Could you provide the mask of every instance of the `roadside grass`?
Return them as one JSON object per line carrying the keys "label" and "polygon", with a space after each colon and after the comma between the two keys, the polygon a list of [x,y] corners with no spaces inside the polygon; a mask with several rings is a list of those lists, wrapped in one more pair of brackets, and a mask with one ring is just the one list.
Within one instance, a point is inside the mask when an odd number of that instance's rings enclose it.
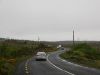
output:
{"label": "roadside grass", "polygon": [[47,47],[46,45],[42,44],[38,45],[37,43],[32,41],[18,40],[6,40],[2,42],[0,42],[0,75],[13,75],[16,68],[16,64],[17,65],[21,62],[28,59],[29,58],[33,56],[34,56],[34,54],[38,51],[46,51],[46,52],[50,51],[54,51],[56,49],[53,47]]}
{"label": "roadside grass", "polygon": [[16,65],[17,67],[19,63],[33,56],[29,55],[28,56],[24,56],[13,58],[4,58],[0,59],[0,75],[13,75],[16,68]]}
{"label": "roadside grass", "polygon": [[78,44],[71,48],[71,50],[64,53],[60,55],[61,57],[62,58],[69,61],[80,64],[81,65],[95,68],[100,69],[100,50],[95,49],[97,48],[92,47],[89,45],[85,43],[81,43],[83,44]]}

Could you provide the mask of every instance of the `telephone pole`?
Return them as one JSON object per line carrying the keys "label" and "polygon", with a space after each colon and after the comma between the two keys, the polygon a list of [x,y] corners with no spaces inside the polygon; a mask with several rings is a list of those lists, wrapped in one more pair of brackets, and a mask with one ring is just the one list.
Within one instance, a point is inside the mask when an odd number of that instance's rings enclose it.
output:
{"label": "telephone pole", "polygon": [[73,47],[75,44],[75,40],[74,29],[73,32]]}

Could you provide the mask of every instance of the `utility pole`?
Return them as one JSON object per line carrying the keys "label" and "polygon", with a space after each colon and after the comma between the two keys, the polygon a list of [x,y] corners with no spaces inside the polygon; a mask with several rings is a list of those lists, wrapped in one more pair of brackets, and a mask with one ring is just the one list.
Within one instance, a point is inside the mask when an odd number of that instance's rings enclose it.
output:
{"label": "utility pole", "polygon": [[73,31],[73,47],[75,45],[75,41],[74,30]]}

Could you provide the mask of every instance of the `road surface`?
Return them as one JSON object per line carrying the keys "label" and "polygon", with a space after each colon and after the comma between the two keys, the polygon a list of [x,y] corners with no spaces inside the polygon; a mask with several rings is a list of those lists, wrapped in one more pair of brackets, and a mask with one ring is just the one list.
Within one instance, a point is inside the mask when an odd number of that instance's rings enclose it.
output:
{"label": "road surface", "polygon": [[81,66],[79,65],[68,62],[60,58],[59,55],[60,54],[63,52],[64,52],[64,50],[60,51],[62,50],[58,51],[52,53],[48,55],[48,60],[46,61],[35,61],[34,57],[22,63],[18,66],[16,71],[15,74],[16,75],[100,75],[100,70],[95,69]]}

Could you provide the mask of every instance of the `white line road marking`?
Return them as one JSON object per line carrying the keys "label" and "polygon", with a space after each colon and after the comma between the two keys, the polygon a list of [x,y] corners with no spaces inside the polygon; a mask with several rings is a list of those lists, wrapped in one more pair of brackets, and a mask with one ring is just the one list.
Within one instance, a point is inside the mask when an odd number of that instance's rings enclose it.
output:
{"label": "white line road marking", "polygon": [[25,64],[25,73],[28,75],[29,73],[28,68],[28,64],[29,60],[27,60]]}
{"label": "white line road marking", "polygon": [[30,74],[28,73],[30,72],[26,71],[27,74]]}
{"label": "white line road marking", "polygon": [[49,54],[47,57],[47,61],[53,66],[58,69],[71,75],[76,75],[72,73],[62,69],[55,65],[50,61],[49,62],[48,56],[49,58]]}
{"label": "white line road marking", "polygon": [[29,69],[25,68],[26,71]]}
{"label": "white line road marking", "polygon": [[62,61],[75,66],[78,67],[85,68],[86,69],[90,69],[94,71],[98,69],[92,68],[91,68],[84,66],[77,64],[74,63],[61,58],[58,56],[58,59],[61,60],[62,60]]}

